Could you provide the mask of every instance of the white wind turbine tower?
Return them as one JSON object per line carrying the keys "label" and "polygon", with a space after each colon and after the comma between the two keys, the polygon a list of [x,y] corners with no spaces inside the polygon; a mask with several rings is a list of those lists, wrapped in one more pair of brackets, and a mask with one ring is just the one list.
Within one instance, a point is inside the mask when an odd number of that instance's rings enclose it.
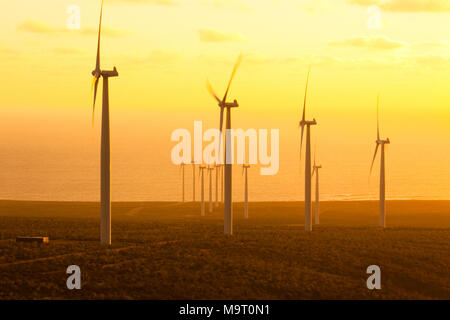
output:
{"label": "white wind turbine tower", "polygon": [[371,166],[370,173],[372,172],[373,167],[375,159],[377,154],[378,148],[381,144],[381,156],[380,173],[380,177],[379,214],[379,225],[384,228],[386,227],[386,215],[385,192],[385,145],[390,143],[389,137],[385,140],[380,139],[379,116],[379,94],[377,100],[377,134],[376,147]]}
{"label": "white wind turbine tower", "polygon": [[97,90],[100,77],[103,77],[103,89],[102,112],[101,143],[101,184],[100,189],[101,207],[100,240],[102,244],[111,245],[111,208],[110,185],[110,132],[109,109],[109,90],[108,81],[110,77],[117,77],[118,73],[115,67],[111,70],[101,70],[100,65],[100,46],[101,30],[102,16],[103,0],[102,0],[101,5],[99,27],[97,48],[96,65],[92,75],[94,76],[93,83],[94,95],[92,121],[94,124],[94,119],[95,103],[97,94]]}
{"label": "white wind turbine tower", "polygon": [[220,202],[223,203],[224,203],[224,165],[222,164],[220,164],[220,182],[221,180],[220,186],[221,194],[221,198]]}
{"label": "white wind turbine tower", "polygon": [[299,124],[301,128],[300,154],[301,159],[301,152],[302,148],[304,127],[306,126],[306,148],[305,171],[305,231],[312,231],[311,201],[311,159],[310,126],[317,124],[316,120],[308,121],[306,119],[306,99],[307,95],[308,85],[310,70],[308,70],[304,100],[302,119]]}
{"label": "white wind turbine tower", "polygon": [[312,176],[313,178],[314,174],[316,174],[316,178],[315,195],[315,224],[319,224],[319,169],[323,168],[322,167],[321,165],[317,165],[316,162],[316,152],[314,152],[314,162]]}
{"label": "white wind turbine tower", "polygon": [[185,202],[185,163],[181,163],[180,166],[180,168],[182,176],[182,202]]}
{"label": "white wind turbine tower", "polygon": [[243,164],[242,167],[242,173],[244,176],[245,181],[244,182],[244,216],[247,220],[248,218],[248,170],[250,167],[250,165]]}
{"label": "white wind turbine tower", "polygon": [[195,177],[196,179],[195,170],[195,162],[193,158],[191,162],[193,169],[193,177],[192,175],[193,179],[193,202],[195,202]]}
{"label": "white wind turbine tower", "polygon": [[204,192],[204,171],[206,168],[206,167],[201,165],[200,167],[199,165],[199,174],[201,181],[201,216],[205,216],[205,209]]}
{"label": "white wind turbine tower", "polygon": [[[220,100],[213,90],[211,84],[207,81],[207,88],[210,93],[216,100],[220,108],[220,138],[222,135],[223,115],[225,107],[227,111],[226,128],[225,151],[225,182],[224,217],[224,235],[233,235],[233,226],[232,203],[232,161],[231,157],[232,153],[231,146],[231,109],[239,106],[236,100],[232,103],[227,103],[226,100],[232,81],[239,66],[242,60],[242,54],[240,54],[234,66],[226,91],[222,100]],[[220,145],[221,137],[219,140],[219,151],[220,149]]]}
{"label": "white wind turbine tower", "polygon": [[212,213],[213,211],[212,193],[212,172],[214,169],[214,167],[212,166],[208,166],[207,170],[209,171],[209,213]]}
{"label": "white wind turbine tower", "polygon": [[219,197],[218,198],[219,186],[219,176],[221,165],[218,165],[216,162],[215,167],[216,176],[215,185],[215,206],[217,209],[218,205]]}

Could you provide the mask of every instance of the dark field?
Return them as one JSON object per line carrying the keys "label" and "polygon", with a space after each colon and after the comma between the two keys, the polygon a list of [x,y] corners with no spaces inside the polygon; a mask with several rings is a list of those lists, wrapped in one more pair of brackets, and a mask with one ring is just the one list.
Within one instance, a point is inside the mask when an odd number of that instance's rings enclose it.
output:
{"label": "dark field", "polygon": [[[312,234],[303,230],[303,205],[299,203],[250,203],[250,220],[243,219],[242,203],[234,204],[234,236],[228,237],[223,236],[223,216],[220,207],[211,215],[201,219],[198,203],[113,203],[112,248],[104,248],[99,243],[99,204],[93,203],[0,201],[0,299],[450,299],[450,201],[388,201],[387,230],[378,229],[377,202],[324,202],[321,207],[321,226],[315,226]],[[71,264],[79,265],[82,273],[82,290],[68,290],[66,286],[66,268]],[[373,264],[381,266],[381,290],[368,290],[366,286],[366,267]],[[49,235],[51,243],[42,245],[15,243],[15,236]]]}

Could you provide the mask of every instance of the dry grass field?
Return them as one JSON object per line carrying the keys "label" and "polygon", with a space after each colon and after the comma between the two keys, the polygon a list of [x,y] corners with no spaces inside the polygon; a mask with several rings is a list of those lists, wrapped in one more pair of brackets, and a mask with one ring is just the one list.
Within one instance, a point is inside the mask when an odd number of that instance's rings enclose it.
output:
{"label": "dry grass field", "polygon": [[[234,236],[228,237],[223,236],[223,219],[221,207],[205,218],[200,217],[199,203],[113,203],[112,248],[104,248],[99,243],[99,205],[95,203],[0,201],[0,299],[450,299],[450,201],[391,201],[387,203],[387,229],[383,230],[377,227],[377,203],[372,201],[344,202],[324,202],[321,207],[321,226],[314,226],[313,232],[307,234],[303,228],[303,203],[250,203],[250,218],[245,221],[241,202],[234,205]],[[368,290],[366,286],[366,267],[373,264],[381,266],[382,290]],[[66,286],[66,268],[73,264],[80,266],[82,274],[82,290],[68,290]],[[22,235],[48,235],[51,243],[42,245],[16,243],[14,238]]]}

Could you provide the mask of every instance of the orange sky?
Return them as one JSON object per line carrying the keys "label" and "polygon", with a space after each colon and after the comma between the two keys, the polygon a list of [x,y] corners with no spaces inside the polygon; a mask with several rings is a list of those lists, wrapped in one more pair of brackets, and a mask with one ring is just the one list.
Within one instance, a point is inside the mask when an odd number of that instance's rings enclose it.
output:
{"label": "orange sky", "polygon": [[[218,94],[222,94],[238,52],[245,54],[229,97],[238,99],[241,107],[233,112],[233,126],[244,128],[280,128],[281,165],[297,160],[298,124],[307,68],[312,65],[307,113],[319,122],[313,133],[323,165],[340,172],[355,162],[362,167],[355,173],[361,177],[354,181],[351,174],[341,177],[356,193],[362,181],[366,182],[376,131],[376,94],[381,91],[382,136],[392,139],[388,159],[391,169],[406,170],[401,179],[390,182],[401,192],[402,185],[417,184],[413,176],[430,177],[429,187],[442,197],[450,193],[449,187],[432,177],[448,176],[450,120],[450,5],[448,1],[395,0],[379,1],[357,0],[284,1],[268,0],[105,0],[102,48],[102,67],[117,66],[120,76],[111,80],[112,152],[133,153],[144,145],[167,160],[170,156],[170,132],[179,127],[192,128],[193,120],[203,120],[207,127],[217,126],[219,111],[205,89],[205,78],[209,78]],[[95,62],[96,38],[100,0],[19,1],[1,3],[0,54],[2,65],[0,119],[1,146],[5,151],[1,161],[9,165],[18,159],[19,149],[33,159],[33,149],[41,147],[50,153],[77,147],[97,157],[100,124],[98,111],[94,136],[90,121],[91,111],[90,74]],[[72,3],[81,7],[81,30],[68,30],[66,9]],[[368,5],[378,4],[381,11],[381,28],[368,28]],[[338,192],[329,186],[330,194]]]}

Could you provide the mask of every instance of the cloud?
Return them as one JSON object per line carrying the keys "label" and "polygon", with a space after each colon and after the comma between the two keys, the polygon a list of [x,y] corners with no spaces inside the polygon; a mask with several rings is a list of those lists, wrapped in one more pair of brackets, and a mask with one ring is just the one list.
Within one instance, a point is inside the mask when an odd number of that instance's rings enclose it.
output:
{"label": "cloud", "polygon": [[198,31],[198,35],[201,42],[241,42],[245,40],[244,36],[239,33],[225,33],[220,31],[209,29],[199,29]]}
{"label": "cloud", "polygon": [[13,58],[14,59],[18,59],[20,56],[20,52],[17,51],[13,49],[0,47],[0,56],[6,57],[9,59]]}
{"label": "cloud", "polygon": [[[39,34],[55,34],[72,33],[86,35],[97,35],[99,29],[93,28],[82,28],[79,30],[72,30],[65,28],[60,28],[54,27],[49,25],[44,22],[32,20],[26,20],[17,26],[17,30],[24,32]],[[126,35],[131,33],[126,30],[122,30],[103,25],[102,28],[102,36],[111,37],[120,37]]]}
{"label": "cloud", "polygon": [[416,64],[440,70],[444,70],[450,68],[450,56],[430,55],[421,55],[423,56],[418,56],[410,57],[410,60]]}
{"label": "cloud", "polygon": [[359,37],[340,41],[335,41],[329,42],[330,45],[335,46],[350,46],[355,47],[372,49],[381,50],[391,50],[401,48],[408,45],[404,42],[393,40],[386,37]]}
{"label": "cloud", "polygon": [[376,5],[383,10],[395,12],[450,12],[450,0],[347,0],[347,3],[359,5],[364,6]]}
{"label": "cloud", "polygon": [[[103,25],[102,28],[102,36],[113,37],[121,37],[127,35],[131,33],[129,30],[125,30],[113,28],[107,25]],[[98,29],[96,28],[83,28],[78,31],[80,34],[87,35],[97,35],[98,33]],[[66,31],[73,32],[78,32],[73,30],[68,30]]]}
{"label": "cloud", "polygon": [[450,42],[448,41],[442,40],[444,41],[428,41],[416,44],[420,46],[435,47],[445,47],[450,46]]}
{"label": "cloud", "polygon": [[33,33],[53,33],[60,32],[61,30],[50,26],[43,22],[31,20],[26,20],[17,26],[17,30]]}

